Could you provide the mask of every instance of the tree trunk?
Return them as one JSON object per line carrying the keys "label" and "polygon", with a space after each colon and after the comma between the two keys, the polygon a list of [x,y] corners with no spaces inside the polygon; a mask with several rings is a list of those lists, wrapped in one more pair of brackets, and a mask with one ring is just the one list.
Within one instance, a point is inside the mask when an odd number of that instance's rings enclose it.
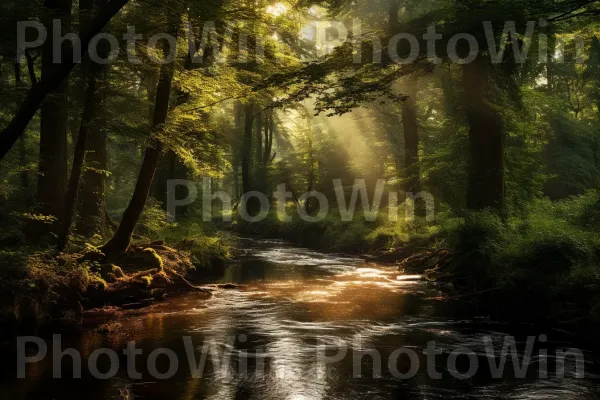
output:
{"label": "tree trunk", "polygon": [[[21,184],[26,194],[26,205],[29,206],[30,199],[29,194],[29,179],[27,169],[26,148],[25,133],[19,137],[19,165],[21,169],[20,174]],[[15,84],[16,88],[19,93],[23,85],[21,71],[21,67],[20,63],[14,63]],[[21,101],[17,100],[16,107],[17,111]]]}
{"label": "tree trunk", "polygon": [[[263,131],[262,133],[263,125],[263,110],[261,110],[260,106],[257,106],[255,110],[257,114],[255,118],[255,135],[256,133],[255,140],[255,170],[260,171],[262,167],[263,153],[263,146],[262,142],[263,138]],[[259,184],[263,184],[260,181]]]}
{"label": "tree trunk", "polygon": [[[37,198],[41,214],[55,217],[59,222],[63,219],[67,173],[67,142],[68,120],[68,91],[69,87],[68,78],[64,78],[42,105],[40,122],[39,163]],[[60,19],[62,23],[62,34],[70,31],[72,0],[46,0],[44,4],[44,24],[48,32],[48,38],[54,35],[53,19]],[[53,56],[59,49],[54,48],[52,40],[47,40],[43,47],[42,56],[42,81],[50,78],[55,68]],[[69,41],[64,41],[61,48],[64,55],[70,47]]]}
{"label": "tree trunk", "polygon": [[263,163],[266,167],[268,165],[271,159],[272,148],[274,131],[274,123],[273,112],[272,110],[268,116],[267,122],[265,125],[265,147],[263,157]]}
{"label": "tree trunk", "polygon": [[239,141],[237,138],[243,137],[244,132],[243,128],[244,120],[244,108],[241,102],[236,100],[233,105],[233,110],[235,129],[235,142],[231,144],[233,147],[232,158],[233,180],[233,190],[234,198],[238,199],[240,196],[240,169],[242,153],[242,148],[238,145]]}
{"label": "tree trunk", "polygon": [[[307,188],[307,193],[312,192],[314,187],[315,175],[315,167],[314,152],[313,143],[311,137],[308,140],[308,165]],[[304,206],[306,213],[310,215],[313,210],[313,197],[309,197],[305,202]]]}
{"label": "tree trunk", "polygon": [[554,58],[556,51],[557,43],[557,39],[556,34],[553,27],[550,26],[547,41],[548,45],[547,52],[548,52],[546,62],[546,72],[547,86],[548,92],[552,93],[556,91],[555,80],[555,72],[556,68]]}
{"label": "tree trunk", "polygon": [[[75,144],[74,155],[65,204],[64,216],[58,238],[57,248],[60,252],[66,247],[72,224],[78,192],[80,191],[81,205],[77,230],[86,237],[91,237],[105,221],[104,214],[104,181],[106,166],[106,138],[105,133],[98,118],[98,111],[102,102],[102,95],[106,66],[99,64],[92,64],[83,69],[83,80],[86,84],[84,106],[78,135]],[[87,0],[80,0],[80,25],[86,26],[92,18],[93,1]],[[99,52],[100,58],[105,58],[109,51],[106,42],[101,42]],[[79,187],[83,171],[83,185]],[[84,158],[87,163],[84,171]],[[86,147],[89,152],[86,156]]]}
{"label": "tree trunk", "polygon": [[[23,133],[29,123],[37,111],[40,105],[47,96],[61,85],[76,65],[73,61],[73,52],[71,48],[69,51],[63,53],[63,62],[53,69],[52,73],[48,75],[32,87],[26,97],[19,110],[5,129],[0,134],[0,161],[4,157]],[[88,30],[81,38],[82,46],[82,56],[87,57],[89,44],[92,38],[104,28],[104,27],[121,9],[130,0],[111,0],[92,21]]]}
{"label": "tree trunk", "polygon": [[[124,213],[120,224],[114,235],[102,248],[102,252],[109,258],[127,251],[130,245],[133,232],[136,225],[142,213],[147,200],[163,146],[158,140],[153,140],[151,144],[146,148],[141,168],[131,201]],[[156,93],[156,102],[154,110],[153,125],[154,129],[159,129],[167,120],[174,67],[172,63],[168,63],[161,66],[159,80]],[[174,28],[174,33],[178,30]]]}
{"label": "tree trunk", "polygon": [[[97,233],[105,232],[107,228],[105,217],[105,194],[107,162],[107,135],[105,121],[98,120],[90,128],[86,147],[85,160],[85,168],[82,175],[83,183],[79,190],[79,216],[76,227],[77,232],[85,237],[90,237]],[[102,106],[102,99],[98,102]]]}
{"label": "tree trunk", "polygon": [[245,106],[245,117],[244,134],[242,150],[242,189],[244,193],[251,191],[250,161],[253,125],[254,109],[254,104],[250,103]]}
{"label": "tree trunk", "polygon": [[421,191],[419,157],[419,141],[418,132],[417,109],[416,97],[417,93],[417,83],[415,77],[409,76],[404,86],[405,94],[408,96],[406,100],[402,102],[402,121],[404,136],[405,160],[406,179],[405,186],[405,192],[416,194]]}
{"label": "tree trunk", "polygon": [[505,193],[504,186],[504,129],[502,117],[489,103],[491,64],[486,60],[479,58],[475,62],[463,65],[463,77],[466,115],[469,127],[469,146],[470,156],[467,189],[467,208],[473,210],[491,209],[499,211],[503,209]]}
{"label": "tree trunk", "polygon": [[75,147],[74,154],[74,158],[69,181],[68,190],[64,207],[64,218],[62,222],[57,245],[57,250],[63,251],[67,243],[73,217],[81,173],[85,154],[86,142],[90,127],[93,122],[97,104],[97,90],[95,77],[90,77],[87,90],[83,113],[81,120],[80,128]]}

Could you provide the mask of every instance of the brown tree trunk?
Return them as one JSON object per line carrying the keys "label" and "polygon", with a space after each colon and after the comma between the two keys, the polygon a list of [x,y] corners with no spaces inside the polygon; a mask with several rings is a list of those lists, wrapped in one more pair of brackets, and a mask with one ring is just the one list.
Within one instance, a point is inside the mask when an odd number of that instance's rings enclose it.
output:
{"label": "brown tree trunk", "polygon": [[[69,86],[68,79],[64,78],[42,105],[40,121],[39,166],[37,197],[41,214],[55,217],[59,222],[63,219],[67,176],[67,142],[68,120],[68,92]],[[52,37],[54,33],[53,19],[60,19],[62,23],[62,34],[69,32],[71,27],[71,16],[72,0],[46,0],[44,4],[44,24],[48,32],[48,37]],[[71,46],[68,41],[63,42],[61,49],[54,48],[52,40],[47,40],[43,47],[42,56],[42,81],[50,78],[56,66],[53,59],[54,53],[60,50],[65,54]],[[40,226],[36,230],[49,226]]]}
{"label": "brown tree trunk", "polygon": [[402,121],[404,136],[405,160],[406,179],[405,188],[405,192],[416,194],[421,191],[419,157],[419,141],[418,132],[417,109],[416,97],[417,93],[417,85],[416,78],[409,76],[404,86],[405,94],[408,96],[406,100],[402,102]]}
{"label": "brown tree trunk", "polygon": [[[30,202],[29,191],[29,179],[27,169],[26,148],[25,133],[19,137],[19,165],[21,169],[20,174],[21,184],[26,194],[26,204],[28,207]],[[21,67],[20,63],[15,63],[14,65],[15,85],[17,90],[20,91],[24,85],[22,80]],[[16,107],[17,111],[21,102],[17,99]]]}
{"label": "brown tree trunk", "polygon": [[[314,152],[313,143],[311,137],[308,140],[308,166],[307,189],[307,193],[312,192],[314,187],[315,175],[315,167]],[[313,197],[309,197],[306,201],[304,205],[305,210],[307,214],[311,214],[313,210]]]}
{"label": "brown tree trunk", "polygon": [[274,127],[274,123],[273,112],[272,110],[268,116],[267,121],[265,125],[265,147],[263,157],[263,163],[266,167],[268,165],[271,159],[272,147],[273,143]]}
{"label": "brown tree trunk", "polygon": [[466,113],[469,129],[469,146],[470,156],[467,189],[467,208],[473,210],[491,209],[496,210],[502,210],[504,206],[504,129],[502,117],[489,103],[491,64],[486,60],[480,58],[474,62],[463,66],[463,78]]}
{"label": "brown tree trunk", "polygon": [[255,110],[254,104],[250,103],[245,106],[245,115],[244,134],[242,150],[242,189],[244,193],[251,191],[250,160],[251,156],[251,148],[253,128],[254,109]]}
{"label": "brown tree trunk", "polygon": [[240,194],[240,169],[242,154],[242,148],[236,144],[240,142],[236,139],[238,138],[243,138],[244,130],[244,108],[241,102],[236,100],[233,105],[233,110],[235,129],[235,137],[236,137],[235,143],[232,143],[233,147],[232,158],[233,186],[234,198],[239,200]]}
{"label": "brown tree trunk", "polygon": [[86,97],[79,133],[77,137],[74,153],[74,158],[69,181],[68,190],[64,206],[64,217],[62,221],[58,239],[57,248],[60,251],[64,250],[67,243],[73,217],[81,173],[83,166],[87,137],[90,130],[90,126],[93,122],[97,104],[97,95],[96,80],[94,77],[90,77],[88,84]]}
{"label": "brown tree trunk", "polygon": [[[163,146],[159,141],[153,140],[151,144],[146,148],[142,164],[131,201],[124,213],[120,224],[114,235],[102,248],[102,252],[109,258],[127,251],[130,245],[133,232],[136,225],[142,213],[148,197]],[[174,69],[173,63],[168,63],[161,66],[159,81],[156,93],[156,102],[154,110],[153,123],[153,128],[158,129],[167,121],[169,105]],[[174,33],[178,30],[174,28]]]}
{"label": "brown tree trunk", "polygon": [[[82,205],[80,209],[78,225],[78,231],[86,237],[91,237],[104,222],[104,179],[106,167],[106,139],[105,134],[97,117],[102,100],[102,94],[105,77],[106,66],[99,64],[91,64],[84,69],[83,79],[86,83],[84,106],[74,151],[74,155],[65,204],[64,218],[62,222],[58,238],[57,249],[61,252],[66,246],[71,228],[77,198],[79,190]],[[80,25],[85,26],[92,19],[93,1],[87,0],[80,0]],[[109,51],[104,41],[98,53],[101,58],[105,58]],[[84,184],[80,186],[83,171]],[[84,158],[86,162],[86,169],[84,170]],[[88,152],[86,156],[86,147]]]}
{"label": "brown tree trunk", "polygon": [[257,114],[255,118],[255,157],[255,170],[259,172],[262,167],[263,153],[263,142],[262,144],[263,136],[263,110],[258,105],[255,110]]}
{"label": "brown tree trunk", "polygon": [[[105,217],[105,195],[107,160],[107,135],[105,122],[98,120],[90,128],[86,147],[85,160],[85,167],[82,175],[83,183],[79,190],[79,216],[76,227],[77,232],[85,237],[90,237],[97,233],[105,232],[107,228]],[[102,106],[102,99],[98,102]]]}

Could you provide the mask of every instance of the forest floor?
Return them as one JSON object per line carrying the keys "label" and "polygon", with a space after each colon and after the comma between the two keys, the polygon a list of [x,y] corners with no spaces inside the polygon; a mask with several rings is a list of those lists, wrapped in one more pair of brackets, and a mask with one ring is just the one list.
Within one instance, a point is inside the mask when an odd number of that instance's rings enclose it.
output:
{"label": "forest floor", "polygon": [[20,248],[14,251],[4,249],[0,255],[0,319],[5,327],[37,324],[41,321],[58,320],[67,322],[80,319],[85,315],[99,315],[143,307],[177,293],[194,291],[209,297],[217,285],[197,285],[196,282],[206,282],[208,276],[218,276],[232,258],[231,245],[220,237],[198,237],[180,241],[170,248],[161,241],[132,244],[127,253],[115,259],[104,260],[101,253],[89,246],[78,252],[56,254],[46,251],[36,251]]}

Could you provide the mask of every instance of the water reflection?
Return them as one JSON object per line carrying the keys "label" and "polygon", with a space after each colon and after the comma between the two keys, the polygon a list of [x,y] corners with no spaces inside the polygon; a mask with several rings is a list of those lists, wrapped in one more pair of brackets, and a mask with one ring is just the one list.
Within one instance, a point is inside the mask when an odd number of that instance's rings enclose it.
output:
{"label": "water reflection", "polygon": [[[53,380],[51,359],[28,366],[27,381],[14,380],[14,363],[3,363],[0,391],[9,398],[81,398],[84,392],[87,399],[117,398],[126,391],[135,398],[158,399],[385,399],[394,398],[427,399],[435,398],[518,399],[593,399],[599,390],[596,368],[589,355],[585,379],[536,380],[540,358],[533,358],[528,380],[517,379],[509,374],[501,380],[492,379],[487,368],[483,368],[470,380],[458,380],[449,375],[447,365],[448,353],[457,347],[468,347],[474,351],[482,366],[488,363],[482,339],[491,336],[496,347],[501,347],[507,327],[499,324],[480,324],[452,319],[447,305],[431,300],[435,295],[421,283],[419,276],[400,275],[395,267],[367,264],[357,258],[329,255],[291,247],[280,242],[247,241],[243,245],[250,251],[239,263],[228,268],[222,281],[245,284],[242,290],[221,290],[208,300],[194,293],[153,307],[150,311],[120,319],[109,334],[83,332],[63,339],[69,345],[80,349],[85,359],[97,348],[105,346],[121,351],[129,341],[134,341],[145,356],[136,358],[135,369],[141,373],[140,379],[129,379],[125,357],[121,357],[118,375],[106,381],[92,380],[88,373],[82,380]],[[157,347],[171,348],[177,355],[181,369],[170,380],[158,380],[150,375],[145,363],[148,354]],[[182,336],[189,336],[195,350],[192,362],[198,363],[203,349],[211,348],[202,378],[192,378]],[[387,362],[392,359],[399,373],[407,373],[415,361],[405,356],[394,357],[394,351],[401,348],[412,349],[418,354],[419,370],[413,378],[404,380],[394,377]],[[443,374],[443,379],[434,379],[426,372],[427,361],[422,352],[433,339],[444,351],[431,366]],[[526,336],[547,333],[525,328],[509,332],[517,336],[519,349],[523,347]],[[367,351],[378,349],[382,367],[380,378],[372,355],[356,358],[359,350]],[[339,354],[339,361],[328,365],[318,362],[318,355],[332,357]],[[158,357],[157,370],[164,372],[169,368],[167,357]],[[361,377],[353,378],[357,364],[361,371]],[[570,347],[568,343],[553,343],[548,346]],[[459,359],[458,366],[464,370],[464,360]],[[552,357],[548,369],[553,371]]]}

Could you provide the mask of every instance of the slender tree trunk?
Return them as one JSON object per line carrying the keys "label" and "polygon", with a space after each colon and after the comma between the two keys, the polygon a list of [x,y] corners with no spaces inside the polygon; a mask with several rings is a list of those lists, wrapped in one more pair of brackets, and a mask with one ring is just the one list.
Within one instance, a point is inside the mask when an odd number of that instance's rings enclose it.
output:
{"label": "slender tree trunk", "polygon": [[400,2],[399,0],[388,0],[388,34],[393,35],[397,34],[399,32],[400,26],[399,16]]}
{"label": "slender tree trunk", "polygon": [[263,153],[263,146],[262,142],[263,138],[263,110],[261,110],[260,106],[257,106],[255,110],[257,114],[255,118],[255,157],[254,155],[255,163],[255,170],[259,172],[262,167]]}
{"label": "slender tree trunk", "polygon": [[556,34],[553,29],[551,26],[547,41],[548,43],[548,52],[546,62],[546,70],[547,88],[550,93],[552,93],[556,90],[555,83],[555,73],[556,65],[555,67],[554,57],[556,52],[557,40]]}
{"label": "slender tree trunk", "polygon": [[[80,190],[81,205],[77,230],[86,237],[92,236],[105,221],[104,214],[104,180],[106,165],[106,140],[105,133],[98,119],[98,111],[103,101],[101,94],[105,78],[106,67],[102,64],[87,64],[83,71],[83,80],[86,84],[84,104],[79,131],[75,144],[74,155],[65,204],[64,216],[58,238],[57,248],[60,252],[66,247],[75,211],[76,201]],[[90,0],[80,0],[80,25],[85,26],[92,18],[94,2]],[[109,50],[103,42],[99,51],[100,58],[106,58]],[[79,188],[82,175],[84,184]],[[84,158],[86,162],[86,167],[84,172]],[[89,151],[86,156],[86,147]]]}
{"label": "slender tree trunk", "polygon": [[[239,198],[241,194],[240,191],[240,168],[243,150],[239,145],[238,147],[239,140],[236,139],[232,156],[233,180],[233,184],[234,198]],[[235,132],[236,138],[243,138],[244,132],[244,108],[241,102],[236,100],[233,105],[233,109],[235,128]]]}
{"label": "slender tree trunk", "polygon": [[255,189],[265,193],[266,191],[266,170],[265,165],[263,162],[263,136],[263,129],[266,125],[265,123],[264,110],[259,106],[257,106],[255,112],[257,113],[255,123],[255,134],[254,171],[254,183]]}
{"label": "slender tree trunk", "polygon": [[[136,225],[142,213],[149,195],[155,173],[163,146],[159,141],[153,140],[151,144],[146,148],[143,161],[131,201],[124,213],[120,224],[114,235],[102,248],[103,253],[109,258],[127,251],[130,245],[133,232]],[[158,130],[167,120],[174,69],[173,63],[168,63],[161,66],[159,80],[156,93],[156,104],[154,110],[153,127]],[[174,28],[174,33],[177,32],[178,24]]]}
{"label": "slender tree trunk", "polygon": [[[63,62],[56,67],[51,74],[49,74],[31,88],[26,97],[19,110],[5,129],[0,134],[0,160],[5,156],[25,130],[31,120],[46,97],[63,83],[77,63],[73,61],[73,52],[70,48],[68,52],[63,52]],[[118,13],[129,0],[111,0],[91,22],[89,28],[81,38],[82,48],[82,56],[87,57],[88,53],[89,44],[92,38],[103,29],[106,24]]]}
{"label": "slender tree trunk", "polygon": [[74,153],[74,157],[65,204],[64,216],[58,238],[57,249],[61,252],[66,246],[72,222],[82,169],[84,160],[87,136],[90,130],[90,126],[93,122],[95,112],[97,104],[97,95],[96,80],[94,77],[90,77],[88,84],[86,97],[79,133],[77,137]]}
{"label": "slender tree trunk", "polygon": [[503,120],[496,110],[489,104],[490,76],[492,67],[487,60],[480,58],[474,62],[463,66],[463,74],[466,114],[469,127],[469,147],[470,155],[467,190],[467,208],[473,210],[489,209],[503,210],[505,193],[504,188],[504,131]]}
{"label": "slender tree trunk", "polygon": [[[61,221],[63,217],[67,176],[67,142],[68,120],[68,92],[69,86],[68,79],[64,78],[42,105],[41,111],[40,124],[39,165],[37,200],[40,206],[40,212],[44,215],[50,215]],[[46,0],[44,4],[44,24],[48,32],[48,36],[52,37],[55,31],[53,24],[53,19],[60,19],[62,23],[62,35],[70,31],[72,0]],[[56,66],[53,59],[54,53],[60,50],[53,47],[53,41],[49,40],[43,45],[42,60],[42,80],[48,80]],[[69,41],[64,41],[61,47],[63,53],[67,52],[70,47]]]}
{"label": "slender tree trunk", "polygon": [[[26,148],[26,138],[24,133],[19,139],[19,165],[21,169],[20,174],[21,183],[22,187],[26,193],[26,204],[28,207],[30,202],[29,193],[29,181],[27,169]],[[14,66],[15,81],[15,85],[18,91],[22,89],[24,85],[22,80],[21,67],[20,63],[15,63]],[[21,101],[17,99],[16,108],[18,110]]]}
{"label": "slender tree trunk", "polygon": [[237,154],[234,153],[233,158],[234,158],[232,175],[233,183],[233,196],[236,200],[239,196],[239,172],[237,162],[237,158],[238,160]]}
{"label": "slender tree trunk", "polygon": [[[311,137],[308,140],[308,166],[307,189],[307,193],[313,191],[315,178],[315,167],[314,152],[313,143]],[[306,201],[304,205],[305,210],[307,214],[311,214],[313,210],[313,200],[312,202],[313,197],[309,197]]]}
{"label": "slender tree trunk", "polygon": [[416,97],[417,95],[417,83],[415,77],[408,77],[404,87],[405,93],[408,97],[402,104],[402,121],[404,136],[405,158],[406,179],[405,192],[415,194],[421,192],[419,157],[419,141],[418,132],[417,109]]}
{"label": "slender tree trunk", "polygon": [[263,163],[266,167],[268,165],[271,159],[272,148],[274,131],[274,123],[273,112],[272,110],[268,116],[267,122],[265,125],[265,147],[263,157]]}
{"label": "slender tree trunk", "polygon": [[[106,231],[108,226],[105,217],[105,194],[107,162],[107,135],[105,121],[99,120],[90,127],[86,148],[85,159],[85,167],[82,175],[83,183],[78,191],[79,195],[79,216],[76,227],[78,233],[86,237],[90,237],[97,233],[101,233]],[[104,104],[100,99],[99,104]],[[102,92],[99,95],[102,100]],[[101,82],[105,80],[100,78]]]}
{"label": "slender tree trunk", "polygon": [[[403,85],[403,90],[407,98],[401,105],[402,116],[401,121],[403,129],[404,139],[404,157],[405,181],[404,188],[405,192],[416,194],[421,191],[419,156],[419,145],[417,111],[417,78],[414,76],[408,76]],[[399,32],[402,27],[399,20],[400,0],[389,0],[388,5],[388,34],[393,35]],[[417,207],[416,211],[421,214],[422,207]],[[396,165],[398,170],[399,162],[396,158]],[[390,123],[394,123],[393,118],[390,118]],[[393,143],[398,143],[398,140],[394,140]]]}
{"label": "slender tree trunk", "polygon": [[244,134],[242,150],[242,189],[244,193],[250,192],[251,190],[250,162],[253,125],[254,104],[250,103],[245,106],[245,115]]}

